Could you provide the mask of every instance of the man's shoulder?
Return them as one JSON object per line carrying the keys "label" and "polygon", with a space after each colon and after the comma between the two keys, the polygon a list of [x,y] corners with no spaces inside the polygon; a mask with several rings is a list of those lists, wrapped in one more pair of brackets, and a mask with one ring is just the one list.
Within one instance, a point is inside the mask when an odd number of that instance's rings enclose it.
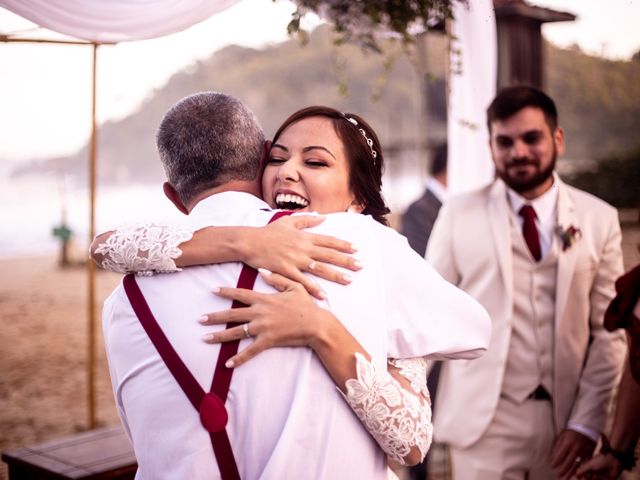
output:
{"label": "man's shoulder", "polygon": [[586,212],[609,214],[611,215],[617,213],[617,209],[602,199],[586,191],[579,189],[568,184],[564,183],[564,186],[570,196],[573,200],[576,207],[577,208]]}
{"label": "man's shoulder", "polygon": [[422,195],[407,207],[404,216],[419,215],[423,212],[432,210],[437,209],[441,206],[441,202],[434,193],[430,189],[426,189]]}
{"label": "man's shoulder", "polygon": [[470,208],[477,207],[486,203],[490,197],[493,186],[493,182],[480,188],[467,192],[454,194],[447,200],[446,204],[447,208],[457,210],[467,210]]}

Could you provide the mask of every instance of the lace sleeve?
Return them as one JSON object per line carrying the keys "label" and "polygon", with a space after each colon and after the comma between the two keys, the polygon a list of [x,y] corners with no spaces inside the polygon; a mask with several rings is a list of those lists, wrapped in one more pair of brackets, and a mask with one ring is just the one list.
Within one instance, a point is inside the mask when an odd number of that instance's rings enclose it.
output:
{"label": "lace sleeve", "polygon": [[387,370],[379,371],[360,354],[356,352],[356,362],[357,378],[347,380],[345,399],[370,433],[388,456],[401,464],[405,464],[405,459],[413,447],[417,447],[423,460],[431,444],[433,428],[431,422],[431,403],[426,384],[426,361],[422,358],[416,358],[399,360],[389,359],[388,364],[399,369],[398,373],[408,380],[412,386],[407,390]]}
{"label": "lace sleeve", "polygon": [[152,224],[121,227],[111,233],[107,240],[99,244],[94,253],[102,256],[101,267],[107,270],[122,273],[136,273],[142,275],[151,275],[155,273],[180,271],[174,260],[179,257],[182,252],[177,246],[193,237],[192,232],[169,226],[163,226]]}

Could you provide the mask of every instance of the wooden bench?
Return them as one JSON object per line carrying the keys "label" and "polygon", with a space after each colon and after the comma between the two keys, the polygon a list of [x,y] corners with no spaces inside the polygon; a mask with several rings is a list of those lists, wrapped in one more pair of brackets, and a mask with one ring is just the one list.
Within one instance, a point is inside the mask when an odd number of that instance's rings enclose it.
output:
{"label": "wooden bench", "polygon": [[9,465],[9,480],[82,479],[134,479],[137,468],[136,460],[131,446],[122,426],[97,429],[38,445],[2,452],[2,460]]}

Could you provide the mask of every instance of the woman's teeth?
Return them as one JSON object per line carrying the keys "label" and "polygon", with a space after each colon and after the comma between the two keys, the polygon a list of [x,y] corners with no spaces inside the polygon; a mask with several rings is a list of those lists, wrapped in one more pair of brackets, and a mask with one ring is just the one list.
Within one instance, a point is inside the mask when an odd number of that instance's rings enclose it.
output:
{"label": "woman's teeth", "polygon": [[278,194],[275,198],[276,205],[278,208],[289,209],[298,209],[303,208],[309,205],[309,201],[297,195],[293,194]]}

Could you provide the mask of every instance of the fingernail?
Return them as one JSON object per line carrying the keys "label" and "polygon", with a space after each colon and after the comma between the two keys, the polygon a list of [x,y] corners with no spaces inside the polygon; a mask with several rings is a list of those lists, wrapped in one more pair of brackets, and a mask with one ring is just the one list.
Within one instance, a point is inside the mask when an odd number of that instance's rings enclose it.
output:
{"label": "fingernail", "polygon": [[272,274],[273,273],[269,270],[263,268],[259,268],[258,271],[261,275],[266,276],[268,276]]}
{"label": "fingernail", "polygon": [[203,340],[209,342],[214,340],[215,336],[213,333],[207,333],[202,336],[202,338]]}
{"label": "fingernail", "polygon": [[212,289],[212,293],[216,294],[220,292],[220,287],[215,287]]}
{"label": "fingernail", "polygon": [[352,280],[351,276],[347,275],[348,274],[343,274],[342,277],[343,281],[348,284],[352,282]]}
{"label": "fingernail", "polygon": [[322,300],[326,300],[327,299],[327,295],[326,292],[325,292],[321,290],[321,291],[318,292],[318,298],[319,296]]}
{"label": "fingernail", "polygon": [[351,248],[354,252],[359,250],[358,246],[355,244],[351,244],[350,246]]}
{"label": "fingernail", "polygon": [[359,270],[363,268],[363,266],[361,262],[357,260],[354,260],[353,264],[355,268],[357,268]]}
{"label": "fingernail", "polygon": [[204,324],[208,321],[208,316],[206,315],[204,315],[200,317],[199,316],[198,321],[199,323]]}
{"label": "fingernail", "polygon": [[231,359],[229,360],[225,363],[225,367],[228,368],[233,368],[234,364],[234,363]]}

